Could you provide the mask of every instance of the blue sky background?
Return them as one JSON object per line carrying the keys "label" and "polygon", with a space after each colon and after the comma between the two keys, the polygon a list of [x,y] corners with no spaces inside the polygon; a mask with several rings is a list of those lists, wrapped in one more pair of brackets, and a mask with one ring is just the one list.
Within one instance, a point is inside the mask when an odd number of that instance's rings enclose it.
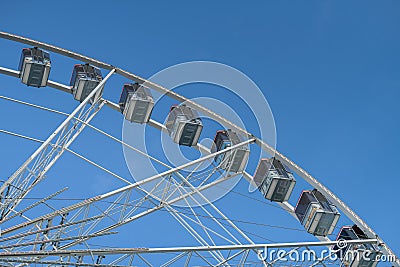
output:
{"label": "blue sky background", "polygon": [[[399,254],[399,195],[398,155],[400,127],[398,122],[400,89],[400,30],[399,1],[256,1],[249,3],[233,1],[190,3],[182,1],[171,1],[122,2],[114,5],[109,1],[67,1],[55,4],[51,1],[36,2],[22,1],[17,4],[7,0],[0,3],[0,29],[63,47],[115,65],[146,78],[169,66],[187,61],[206,60],[224,63],[240,70],[256,82],[265,95],[275,116],[277,131],[277,148],[316,177],[349,205]],[[47,195],[66,185],[72,188],[63,196],[88,197],[124,185],[68,153],[49,171],[49,177],[32,195]],[[166,246],[195,244],[164,211],[120,229],[130,234],[121,237],[115,246]],[[44,139],[65,118],[0,100],[1,114],[0,120],[1,128]],[[235,219],[301,229],[300,224],[282,211],[256,201],[251,201],[236,194],[230,194],[216,203],[226,214]],[[90,130],[86,130],[72,148],[122,175],[129,176],[120,146]],[[50,89],[27,88],[14,78],[0,76],[0,94],[70,112],[77,104],[70,95]],[[37,145],[1,134],[0,174],[5,180],[34,150]],[[300,231],[287,231],[269,227],[244,224],[248,231],[274,241],[316,240]],[[17,69],[22,45],[0,39],[0,66]],[[75,61],[52,54],[52,80],[68,84]],[[117,136],[121,137],[122,115],[103,109],[101,116],[93,121],[95,125]],[[117,101],[124,78],[115,78],[106,86],[105,97]],[[181,89],[180,94],[192,96],[211,93],[213,89],[207,88],[200,92]],[[308,187],[300,182],[290,200],[294,204],[302,188]],[[247,184],[242,180],[235,190],[247,194]],[[261,194],[256,192],[248,196],[262,200]],[[268,242],[255,236],[256,242]],[[99,142],[102,149],[107,155],[99,153]],[[168,227],[159,227],[161,221],[165,223]],[[257,163],[251,163],[253,169]]]}

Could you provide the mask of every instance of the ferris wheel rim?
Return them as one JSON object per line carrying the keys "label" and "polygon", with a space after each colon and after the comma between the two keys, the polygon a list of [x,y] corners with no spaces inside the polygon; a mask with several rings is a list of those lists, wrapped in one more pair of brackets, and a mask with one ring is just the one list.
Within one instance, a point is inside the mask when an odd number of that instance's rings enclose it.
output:
{"label": "ferris wheel rim", "polygon": [[[378,239],[387,255],[395,255],[397,266],[400,266],[400,261],[390,248],[363,219],[330,190],[319,181],[294,162],[281,153],[250,133],[227,120],[223,117],[192,101],[182,96],[159,85],[147,80],[127,71],[104,62],[83,55],[75,52],[42,42],[16,35],[0,31],[0,38],[45,49],[55,53],[103,68],[111,71],[115,70],[115,73],[134,81],[144,84],[144,86],[154,90],[160,91],[180,102],[184,102],[190,105],[221,123],[229,126],[245,135],[249,138],[254,138],[256,144],[269,154],[273,154],[287,165],[302,178],[317,189],[323,192],[342,212],[346,214],[349,219],[366,231],[369,235],[374,236]],[[49,81],[47,86],[66,92],[71,92],[70,87],[53,81]],[[18,71],[7,69],[0,66],[0,73],[14,77],[18,77],[19,73]],[[106,105],[114,109],[116,105],[112,101],[104,100]],[[155,122],[153,126],[162,131],[162,127]],[[283,205],[289,213],[291,209],[290,205]],[[250,176],[246,172],[245,175]]]}

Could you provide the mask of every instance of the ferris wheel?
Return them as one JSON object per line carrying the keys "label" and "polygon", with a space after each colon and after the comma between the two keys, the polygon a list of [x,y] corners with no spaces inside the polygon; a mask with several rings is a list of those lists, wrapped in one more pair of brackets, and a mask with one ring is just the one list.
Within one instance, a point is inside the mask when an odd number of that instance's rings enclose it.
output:
{"label": "ferris wheel", "polygon": [[[329,189],[298,165],[278,151],[270,144],[228,119],[222,114],[162,86],[152,80],[145,79],[120,68],[56,46],[0,31],[0,37],[26,45],[22,52],[18,70],[0,66],[0,74],[14,77],[24,84],[34,87],[50,87],[72,95],[77,104],[73,111],[68,113],[7,96],[0,96],[2,100],[60,115],[65,117],[56,129],[44,140],[6,129],[0,129],[1,134],[37,143],[38,147],[0,186],[0,266],[329,266],[379,266],[383,265],[400,266],[400,260],[374,230]],[[283,243],[271,242],[255,242],[249,233],[238,220],[231,218],[219,209],[210,190],[220,188],[230,182],[234,184],[242,177],[254,188],[265,202],[278,208],[280,212],[290,214],[294,221],[298,221],[302,231],[316,237],[316,241]],[[78,200],[66,206],[49,203],[64,193],[68,188],[62,188],[29,202],[30,193],[54,176],[48,172],[66,152],[115,178],[125,185],[110,191]],[[124,227],[128,229],[135,221],[165,211],[190,235],[193,246],[136,247],[93,247],[90,240],[107,237],[118,239],[118,229]],[[73,150],[71,145],[87,127],[121,145],[125,152],[142,156],[152,163],[156,172],[147,176],[142,173],[135,175],[136,180],[124,177]],[[170,158],[160,157],[156,152],[144,150],[122,138],[117,138],[91,123],[93,119],[101,115],[101,110],[108,108],[123,117],[127,131],[132,131],[131,127],[149,127],[158,131],[176,148],[199,151],[199,156],[176,165]],[[50,79],[53,53],[76,61],[69,84],[61,84]],[[106,99],[103,94],[110,80],[117,75],[130,82],[121,84],[122,92],[119,99]],[[210,138],[209,147],[200,141],[208,125],[203,118],[209,118],[221,126]],[[155,92],[176,102],[167,113],[158,109],[154,96]],[[252,147],[256,147],[263,156],[258,159],[257,168],[251,174],[247,166],[253,153]],[[293,193],[301,178],[308,185],[298,196]],[[322,257],[310,257],[314,253],[328,250]],[[164,114],[165,122],[156,121],[157,114]],[[344,217],[352,224],[340,225]],[[285,232],[285,225],[273,226]],[[143,142],[153,142],[141,136]],[[142,134],[134,128],[135,136]],[[47,206],[51,211],[44,210],[41,206]],[[158,227],[164,227],[161,218]],[[247,192],[235,192],[244,196]]]}

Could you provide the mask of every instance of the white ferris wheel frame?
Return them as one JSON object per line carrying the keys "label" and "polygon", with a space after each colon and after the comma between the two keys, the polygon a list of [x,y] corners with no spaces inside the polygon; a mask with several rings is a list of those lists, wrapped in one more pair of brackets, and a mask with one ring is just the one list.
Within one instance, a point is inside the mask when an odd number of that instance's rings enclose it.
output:
{"label": "white ferris wheel frame", "polygon": [[[331,191],[315,178],[298,165],[278,151],[250,133],[227,120],[223,117],[189,99],[152,82],[138,76],[127,71],[114,66],[59,47],[48,44],[5,32],[0,32],[0,38],[6,39],[20,43],[37,47],[105,69],[110,71],[106,77],[96,88],[67,118],[51,136],[48,140],[44,141],[38,150],[23,164],[19,170],[4,183],[0,189],[0,194],[3,194],[7,186],[17,180],[24,182],[25,187],[19,198],[13,203],[8,203],[2,207],[7,211],[2,216],[2,218],[8,215],[41,178],[41,173],[45,174],[48,169],[69,146],[77,136],[86,126],[90,126],[89,122],[104,105],[110,107],[115,110],[119,111],[119,106],[113,102],[103,99],[99,99],[96,105],[90,105],[94,108],[85,109],[86,105],[89,100],[113,74],[118,74],[126,78],[139,83],[148,88],[155,90],[164,94],[195,109],[205,115],[219,122],[224,126],[232,129],[249,138],[245,143],[254,143],[267,153],[273,155],[312,186],[322,193],[355,224],[359,226],[368,236],[375,237],[374,241],[380,245],[384,254],[391,256],[395,259],[392,263],[395,266],[400,267],[400,261],[388,246],[367,223],[362,220],[355,212]],[[30,164],[38,164],[37,158],[43,155],[42,151],[50,147],[56,151],[52,159],[46,159],[46,165],[40,165],[38,168],[38,175],[26,178],[20,176]],[[197,163],[208,159],[214,157],[216,153],[212,153],[205,147],[199,145],[195,147],[209,155],[188,164],[193,165]],[[66,92],[71,92],[71,87],[49,80],[47,86]],[[11,70],[0,66],[0,74],[16,77],[19,77],[19,71]],[[278,204],[295,217],[293,206],[287,202]],[[112,194],[116,194],[139,185],[136,183],[110,193],[101,196],[105,198]],[[166,130],[163,125],[151,119],[149,125],[154,127],[162,131]],[[181,166],[167,171],[168,174],[172,173],[187,166]],[[242,172],[243,176],[249,181],[251,181],[251,175],[246,172]],[[217,153],[223,153],[236,148],[244,144],[240,144]],[[332,242],[326,237],[319,237],[321,243],[326,242]],[[182,249],[182,251],[191,251],[194,249]],[[54,140],[59,140],[54,144],[50,144]],[[75,132],[70,130],[72,125]],[[160,177],[166,174],[164,173],[157,176]],[[253,242],[248,238],[249,243]],[[254,247],[257,244],[252,243]]]}

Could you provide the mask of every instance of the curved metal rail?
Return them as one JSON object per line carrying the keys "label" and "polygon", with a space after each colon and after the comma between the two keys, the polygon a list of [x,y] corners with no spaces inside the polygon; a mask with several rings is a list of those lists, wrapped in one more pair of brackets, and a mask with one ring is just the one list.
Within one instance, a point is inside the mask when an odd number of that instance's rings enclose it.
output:
{"label": "curved metal rail", "polygon": [[[362,220],[354,211],[330,190],[310,174],[290,159],[260,139],[216,113],[200,105],[193,101],[166,88],[127,71],[104,62],[49,44],[24,37],[5,32],[0,32],[0,38],[1,38],[37,47],[78,60],[110,71],[115,69],[115,73],[141,84],[146,87],[162,93],[180,102],[184,102],[189,106],[217,121],[226,127],[233,129],[250,138],[255,139],[255,143],[261,147],[266,152],[273,155],[306,181],[312,186],[323,193],[331,201],[354,223],[364,230],[369,236],[376,237],[382,245],[382,251],[386,254],[396,258],[394,265],[400,267],[400,261],[390,248],[367,223]],[[50,82],[48,86],[65,91],[71,90],[55,82]],[[6,73],[1,68],[0,73]],[[16,77],[16,72],[12,76]]]}

